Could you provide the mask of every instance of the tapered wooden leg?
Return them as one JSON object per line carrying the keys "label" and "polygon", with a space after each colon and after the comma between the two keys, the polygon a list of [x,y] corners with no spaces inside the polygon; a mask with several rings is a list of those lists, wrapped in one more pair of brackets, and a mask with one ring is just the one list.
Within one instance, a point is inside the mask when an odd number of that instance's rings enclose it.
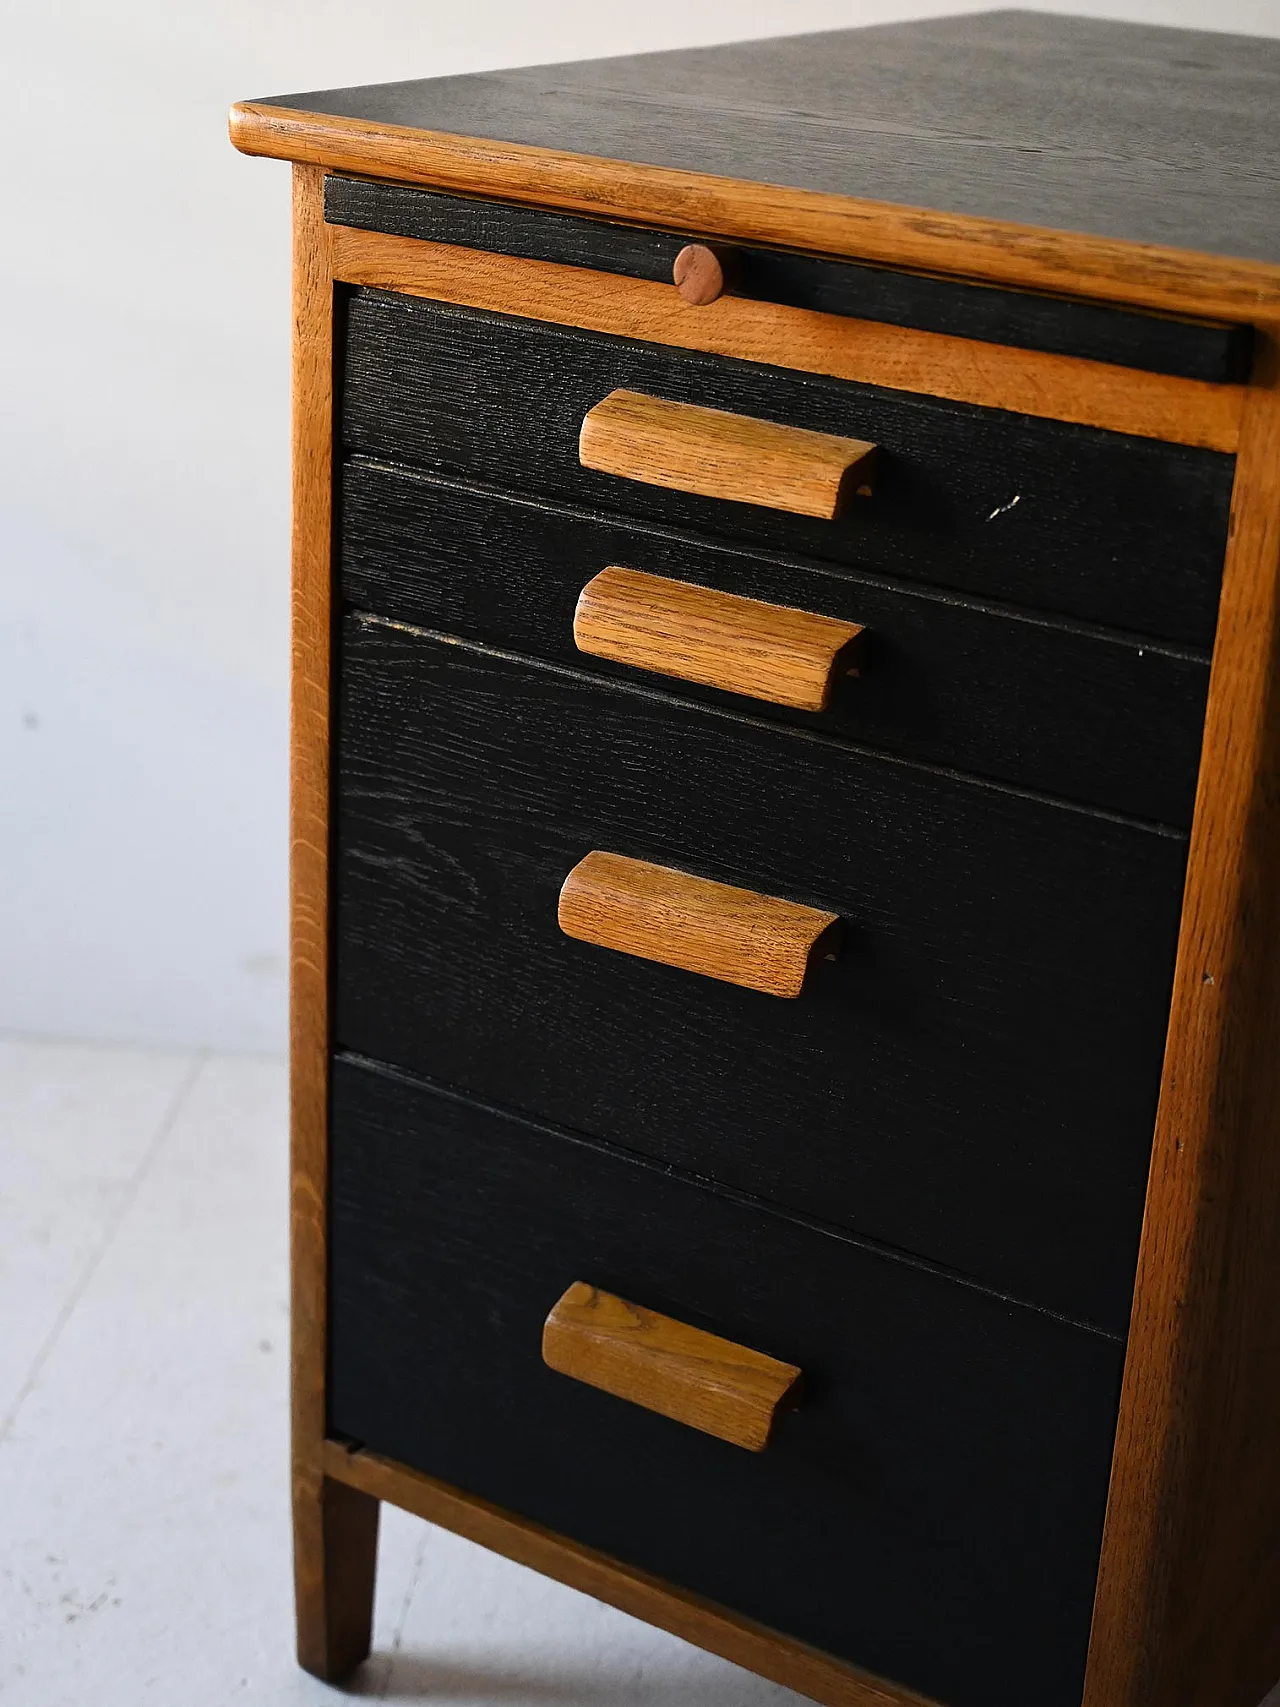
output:
{"label": "tapered wooden leg", "polygon": [[326,1200],[328,1169],[328,925],[330,606],[332,577],[333,293],[329,235],[324,220],[324,168],[299,164],[294,170],[293,636],[291,850],[291,1200],[292,1442],[297,1649],[300,1666],[324,1680],[338,1680],[358,1666],[370,1653],[379,1501],[366,1493],[323,1476],[321,1459],[326,1427],[328,1253]]}
{"label": "tapered wooden leg", "polygon": [[367,1658],[370,1650],[375,1580],[379,1501],[361,1491],[323,1477],[307,1478],[295,1484],[294,1501],[295,1594],[298,1662],[305,1670],[327,1681],[340,1680]]}

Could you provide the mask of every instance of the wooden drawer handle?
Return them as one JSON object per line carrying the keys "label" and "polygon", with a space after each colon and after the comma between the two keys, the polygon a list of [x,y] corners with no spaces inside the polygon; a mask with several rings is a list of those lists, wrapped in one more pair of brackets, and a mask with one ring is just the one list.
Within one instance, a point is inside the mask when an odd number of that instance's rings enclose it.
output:
{"label": "wooden drawer handle", "polygon": [[718,299],[731,285],[739,261],[736,252],[727,246],[695,243],[686,245],[678,253],[673,264],[673,281],[681,297],[692,306],[705,306]]}
{"label": "wooden drawer handle", "polygon": [[612,853],[593,850],[566,877],[559,896],[558,921],[563,932],[572,938],[784,998],[799,997],[809,966],[817,959],[834,953],[839,929],[839,915]]}
{"label": "wooden drawer handle", "polygon": [[564,1293],[545,1320],[542,1344],[543,1360],[551,1369],[748,1450],[763,1451],[783,1402],[797,1400],[801,1369],[633,1304],[578,1281]]}
{"label": "wooden drawer handle", "polygon": [[836,518],[853,492],[868,493],[876,447],[871,443],[617,389],[585,415],[579,441],[580,461],[584,467],[661,487],[714,498],[729,499],[825,519]]}
{"label": "wooden drawer handle", "polygon": [[576,606],[573,631],[578,648],[585,653],[797,709],[816,712],[827,708],[835,682],[850,671],[854,643],[863,631],[860,625],[616,566],[601,571],[584,587]]}

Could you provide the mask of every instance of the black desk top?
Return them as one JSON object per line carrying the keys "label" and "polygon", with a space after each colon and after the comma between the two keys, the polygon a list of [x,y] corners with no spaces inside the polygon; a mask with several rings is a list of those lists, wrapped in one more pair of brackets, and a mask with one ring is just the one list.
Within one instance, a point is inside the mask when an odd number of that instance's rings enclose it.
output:
{"label": "black desk top", "polygon": [[731,45],[277,97],[271,106],[881,202],[1280,265],[1280,41],[1009,11]]}

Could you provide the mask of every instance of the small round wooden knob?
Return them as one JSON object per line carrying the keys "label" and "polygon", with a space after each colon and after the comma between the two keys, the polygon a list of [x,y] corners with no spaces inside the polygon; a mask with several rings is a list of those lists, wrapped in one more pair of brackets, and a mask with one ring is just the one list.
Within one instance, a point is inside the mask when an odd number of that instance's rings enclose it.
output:
{"label": "small round wooden knob", "polygon": [[706,305],[717,299],[725,289],[725,272],[721,259],[711,247],[701,244],[689,244],[682,249],[675,259],[673,267],[673,280],[679,292],[687,303],[697,306]]}

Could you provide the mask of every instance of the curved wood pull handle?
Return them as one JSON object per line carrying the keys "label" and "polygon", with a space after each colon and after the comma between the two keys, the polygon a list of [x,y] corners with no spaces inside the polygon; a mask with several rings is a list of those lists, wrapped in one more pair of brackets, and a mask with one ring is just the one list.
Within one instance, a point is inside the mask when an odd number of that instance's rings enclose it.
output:
{"label": "curved wood pull handle", "polygon": [[853,492],[869,493],[876,447],[871,443],[617,389],[585,415],[578,444],[582,466],[661,487],[714,498],[730,499],[824,519],[836,518]]}
{"label": "curved wood pull handle", "polygon": [[797,1400],[801,1369],[633,1304],[578,1281],[565,1292],[545,1320],[542,1344],[543,1360],[551,1369],[748,1450],[763,1451],[780,1408]]}
{"label": "curved wood pull handle", "polygon": [[814,713],[827,707],[834,685],[851,668],[853,646],[863,631],[860,625],[616,566],[601,571],[584,588],[577,603],[573,629],[576,646],[584,653]]}
{"label": "curved wood pull handle", "polygon": [[838,937],[839,915],[612,853],[593,851],[575,866],[565,879],[559,896],[558,919],[561,930],[572,938],[784,998],[798,998],[811,962],[834,952]]}

